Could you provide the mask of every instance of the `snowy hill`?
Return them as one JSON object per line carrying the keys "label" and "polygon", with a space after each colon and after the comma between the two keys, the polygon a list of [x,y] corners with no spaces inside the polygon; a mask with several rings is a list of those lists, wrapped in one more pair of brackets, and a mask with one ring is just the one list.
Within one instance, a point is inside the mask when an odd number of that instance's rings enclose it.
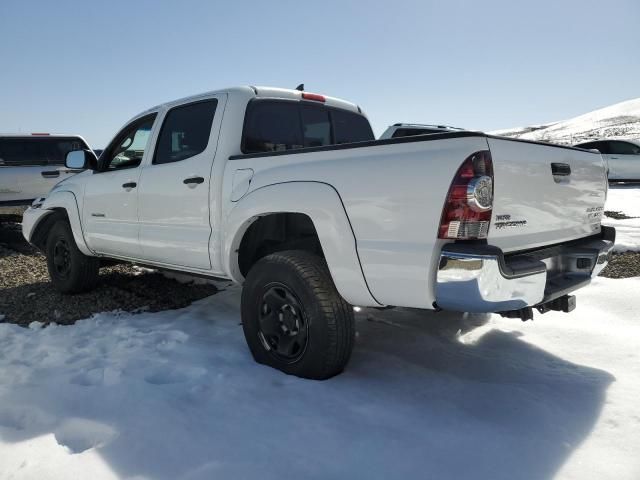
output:
{"label": "snowy hill", "polygon": [[608,138],[631,139],[640,139],[640,98],[636,98],[593,111],[568,120],[540,125],[501,130],[490,132],[497,135],[562,144],[573,144],[592,139]]}

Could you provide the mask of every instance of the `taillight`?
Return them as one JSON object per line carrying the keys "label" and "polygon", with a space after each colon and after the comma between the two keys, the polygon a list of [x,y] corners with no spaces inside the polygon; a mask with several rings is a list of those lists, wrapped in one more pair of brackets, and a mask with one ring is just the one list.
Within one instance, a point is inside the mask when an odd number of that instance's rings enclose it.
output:
{"label": "taillight", "polygon": [[313,93],[303,92],[302,94],[302,98],[308,100],[323,102],[325,103],[326,99],[323,95]]}
{"label": "taillight", "polygon": [[451,184],[443,210],[440,224],[438,237],[442,239],[483,239],[487,237],[492,213],[493,193],[493,173],[491,156],[489,150],[477,151],[468,157],[459,168]]}

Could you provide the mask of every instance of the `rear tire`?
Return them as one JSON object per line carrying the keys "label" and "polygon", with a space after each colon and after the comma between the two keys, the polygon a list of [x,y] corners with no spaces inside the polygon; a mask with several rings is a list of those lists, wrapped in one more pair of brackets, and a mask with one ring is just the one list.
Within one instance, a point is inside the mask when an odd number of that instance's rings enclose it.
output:
{"label": "rear tire", "polygon": [[265,364],[289,374],[311,379],[326,379],[342,372],[349,360],[353,348],[355,333],[353,309],[338,293],[323,259],[306,251],[285,251],[268,255],[257,262],[247,275],[242,294],[242,323],[246,340],[253,357],[258,363]]}
{"label": "rear tire", "polygon": [[77,247],[69,223],[65,220],[58,220],[48,233],[45,251],[49,274],[54,288],[61,293],[78,293],[88,291],[96,287],[99,271],[99,258],[85,256]]}

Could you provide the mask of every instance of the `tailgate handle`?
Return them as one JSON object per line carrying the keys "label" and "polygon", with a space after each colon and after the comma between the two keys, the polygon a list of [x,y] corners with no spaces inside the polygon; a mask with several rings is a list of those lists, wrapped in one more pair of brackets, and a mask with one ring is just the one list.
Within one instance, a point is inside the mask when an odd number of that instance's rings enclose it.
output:
{"label": "tailgate handle", "polygon": [[551,166],[552,174],[556,176],[567,176],[571,175],[571,169],[569,164],[561,163],[551,163]]}

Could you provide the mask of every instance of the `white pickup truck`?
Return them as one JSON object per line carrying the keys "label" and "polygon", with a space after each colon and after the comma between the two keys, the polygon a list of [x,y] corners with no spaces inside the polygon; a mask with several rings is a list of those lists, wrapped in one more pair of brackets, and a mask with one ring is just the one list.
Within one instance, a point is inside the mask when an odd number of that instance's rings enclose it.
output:
{"label": "white pickup truck", "polygon": [[495,137],[478,132],[460,131],[377,140],[359,106],[326,96],[295,90],[243,86],[209,93],[153,107],[131,120],[106,148],[98,161],[89,149],[68,153],[67,167],[88,170],[58,184],[46,198],[37,199],[23,217],[24,238],[45,252],[54,288],[72,294],[95,286],[101,259],[114,259],[214,278],[226,278],[243,285],[241,316],[246,340],[255,359],[290,374],[324,380],[342,371],[349,359],[355,338],[352,306],[381,307],[394,306],[474,312],[492,312],[523,319],[531,318],[533,309],[571,311],[575,298],[567,294],[587,284],[606,265],[616,232],[600,223],[608,188],[601,155],[577,149]]}

